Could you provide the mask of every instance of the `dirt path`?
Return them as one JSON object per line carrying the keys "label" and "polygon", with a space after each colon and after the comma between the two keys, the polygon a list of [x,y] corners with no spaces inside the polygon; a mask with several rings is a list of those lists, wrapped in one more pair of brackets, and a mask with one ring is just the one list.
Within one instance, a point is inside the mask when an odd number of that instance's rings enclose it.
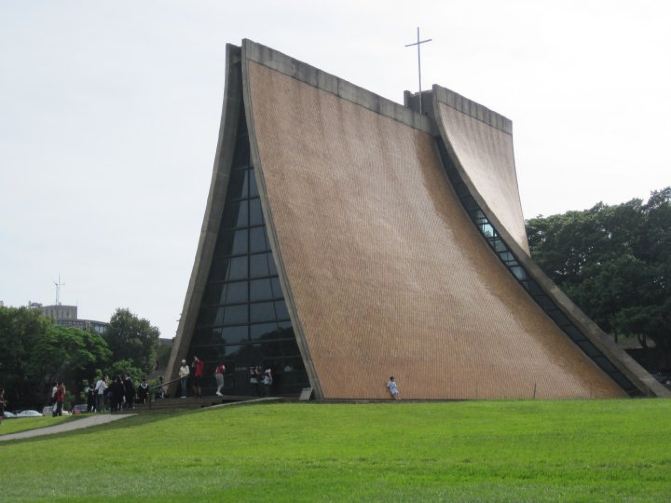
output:
{"label": "dirt path", "polygon": [[[17,440],[61,433],[90,427],[108,423],[135,415],[133,414],[99,414],[81,419],[70,421],[57,425],[4,435],[0,435],[0,441]],[[20,419],[12,419],[15,420],[22,420]]]}

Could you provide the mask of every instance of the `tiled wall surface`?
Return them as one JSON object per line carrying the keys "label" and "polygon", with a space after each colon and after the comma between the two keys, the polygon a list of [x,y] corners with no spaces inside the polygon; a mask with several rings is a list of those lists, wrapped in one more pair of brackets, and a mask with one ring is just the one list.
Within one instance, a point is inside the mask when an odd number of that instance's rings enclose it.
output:
{"label": "tiled wall surface", "polygon": [[461,165],[479,193],[492,211],[521,248],[529,253],[528,243],[519,195],[514,160],[512,135],[495,128],[486,123],[443,103],[439,103],[437,120],[441,121],[451,145]]}
{"label": "tiled wall surface", "polygon": [[296,310],[325,398],[387,398],[385,383],[390,374],[397,378],[402,398],[486,398],[531,397],[536,389],[536,397],[620,397],[624,393],[573,344],[526,294],[485,243],[462,209],[444,174],[430,135],[251,61],[247,75],[261,165],[256,167],[262,177],[283,264]]}

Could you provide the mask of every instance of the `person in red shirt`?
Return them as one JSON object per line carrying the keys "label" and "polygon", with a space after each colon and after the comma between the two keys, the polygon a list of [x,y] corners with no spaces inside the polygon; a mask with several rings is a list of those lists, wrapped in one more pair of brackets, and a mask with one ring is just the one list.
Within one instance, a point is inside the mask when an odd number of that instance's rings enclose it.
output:
{"label": "person in red shirt", "polygon": [[202,397],[202,392],[201,383],[204,372],[204,362],[194,355],[192,366],[194,379],[193,380],[193,386],[194,394],[198,397]]}
{"label": "person in red shirt", "polygon": [[52,414],[54,416],[62,416],[62,413],[65,395],[65,387],[62,381],[59,381],[57,385],[54,397],[55,402],[56,406]]}

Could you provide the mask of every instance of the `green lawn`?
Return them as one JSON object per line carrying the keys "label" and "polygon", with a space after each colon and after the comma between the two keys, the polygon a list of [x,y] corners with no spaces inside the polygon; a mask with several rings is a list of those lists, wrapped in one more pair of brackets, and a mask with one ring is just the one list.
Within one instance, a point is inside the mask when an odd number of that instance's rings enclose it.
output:
{"label": "green lawn", "polygon": [[434,500],[465,501],[671,501],[671,400],[556,401],[347,404],[275,404],[227,408],[175,414],[146,414],[107,425],[64,435],[0,445],[0,499],[8,501],[48,500],[53,501],[273,501],[344,500],[411,501]]}
{"label": "green lawn", "polygon": [[0,436],[2,435],[55,425],[82,416],[60,416],[56,417],[46,416],[41,417],[17,418],[3,420],[0,426]]}

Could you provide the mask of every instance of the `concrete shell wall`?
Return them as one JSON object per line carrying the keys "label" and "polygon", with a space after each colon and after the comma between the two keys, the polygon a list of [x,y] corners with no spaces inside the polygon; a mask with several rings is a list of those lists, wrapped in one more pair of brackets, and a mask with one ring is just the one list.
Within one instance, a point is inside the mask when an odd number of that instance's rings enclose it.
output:
{"label": "concrete shell wall", "polygon": [[[444,174],[431,134],[262,64],[248,59],[243,66],[245,97],[262,196],[273,229],[275,252],[282,266],[285,285],[292,299],[292,314],[300,326],[299,335],[322,396],[326,398],[385,398],[387,376],[396,375],[403,398],[484,398],[531,397],[535,387],[537,397],[620,397],[624,393],[555,326],[505,269],[470,222]],[[461,129],[478,128],[462,124]]]}
{"label": "concrete shell wall", "polygon": [[528,243],[519,194],[514,158],[512,132],[512,125],[509,120],[485,110],[482,106],[474,103],[448,90],[434,86],[434,95],[438,100],[435,120],[440,121],[446,136],[446,141],[456,157],[462,170],[462,176],[466,182],[472,184],[472,189],[478,193],[489,210],[490,215],[494,215],[523,250],[529,255]]}

